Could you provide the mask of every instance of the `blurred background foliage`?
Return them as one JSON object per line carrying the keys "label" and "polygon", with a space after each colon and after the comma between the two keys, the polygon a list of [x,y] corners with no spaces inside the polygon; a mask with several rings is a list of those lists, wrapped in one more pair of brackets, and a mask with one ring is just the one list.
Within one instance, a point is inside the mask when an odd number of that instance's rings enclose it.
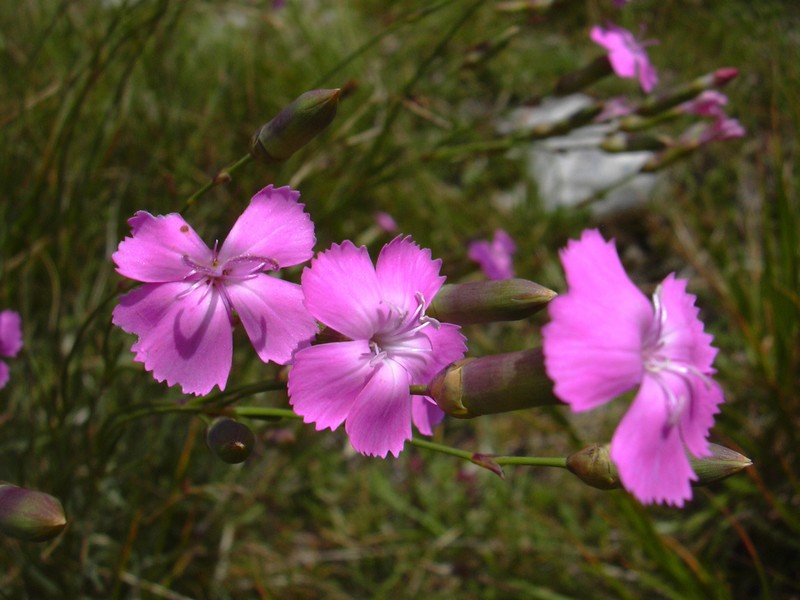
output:
{"label": "blurred background foliage", "polygon": [[[0,479],[48,492],[62,499],[70,522],[63,536],[42,545],[0,539],[0,598],[588,598],[798,598],[800,553],[798,446],[800,347],[798,132],[800,124],[800,5],[786,1],[635,0],[620,13],[601,0],[563,0],[542,11],[530,3],[453,0],[409,2],[234,1],[32,0],[0,3],[0,307],[22,312],[26,345],[0,398]],[[185,216],[207,242],[222,238],[255,191],[270,183],[297,186],[317,226],[318,250],[343,239],[368,240],[375,254],[389,234],[369,235],[375,211],[384,210],[438,258],[451,282],[481,277],[466,256],[465,242],[503,227],[518,241],[517,274],[559,290],[564,288],[556,250],[589,225],[616,237],[626,264],[646,291],[672,270],[687,278],[720,349],[716,365],[728,399],[711,438],[754,459],[748,472],[701,491],[684,511],[641,506],[623,493],[588,489],[566,472],[508,467],[505,480],[457,459],[408,447],[397,461],[354,456],[342,431],[319,433],[297,422],[254,423],[257,449],[242,467],[218,461],[203,444],[204,423],[194,416],[166,415],[119,419],[153,400],[182,400],[178,391],[156,383],[131,357],[132,337],[110,327],[110,312],[122,285],[109,260],[135,211],[176,212],[191,193],[247,151],[251,134],[301,92],[317,87],[343,87],[338,117],[328,131],[281,166],[250,165],[202,198]],[[704,148],[662,175],[650,197],[636,208],[598,217],[587,208],[544,211],[521,151],[436,153],[441,148],[490,139],[510,110],[549,93],[558,77],[600,55],[587,30],[607,18],[660,43],[647,47],[664,89],[726,65],[740,68],[740,76],[727,89],[730,110],[749,132],[743,140]],[[611,435],[621,407],[574,417],[559,407],[443,424],[435,439],[474,451],[558,456]],[[466,329],[473,356],[537,345],[542,315],[528,321]],[[259,362],[239,330],[229,388],[275,377],[274,369]],[[598,98],[639,94],[634,82],[606,79],[587,91]],[[285,396],[265,393],[246,399],[251,405],[286,406]],[[518,27],[498,52],[483,53],[484,43]]]}

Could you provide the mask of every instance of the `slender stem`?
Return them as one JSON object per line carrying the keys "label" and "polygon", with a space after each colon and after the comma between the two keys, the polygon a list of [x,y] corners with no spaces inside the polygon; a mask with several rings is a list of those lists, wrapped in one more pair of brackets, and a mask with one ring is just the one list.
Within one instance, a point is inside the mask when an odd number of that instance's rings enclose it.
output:
{"label": "slender stem", "polygon": [[408,442],[414,446],[465,459],[466,460],[471,461],[473,457],[473,453],[468,451],[458,449],[418,438],[413,438]]}
{"label": "slender stem", "polygon": [[461,458],[485,466],[482,463],[485,459],[498,465],[519,465],[563,468],[567,468],[567,459],[563,457],[542,457],[520,456],[500,456],[482,455],[417,438],[413,438],[408,442],[417,447]]}
{"label": "slender stem", "polygon": [[229,410],[238,417],[245,417],[253,419],[278,420],[286,418],[291,419],[298,419],[302,418],[290,409],[286,409],[265,407],[260,407],[247,406],[243,407],[234,407]]}
{"label": "slender stem", "polygon": [[410,394],[414,395],[418,395],[427,396],[430,392],[427,385],[413,384],[415,385],[410,385]]}
{"label": "slender stem", "polygon": [[252,160],[253,156],[248,153],[235,162],[223,169],[207,183],[190,196],[185,203],[182,212],[189,208],[203,195],[212,188],[227,182],[231,180],[234,173],[240,168]]}
{"label": "slender stem", "polygon": [[497,456],[490,459],[500,465],[514,465],[537,466],[546,467],[567,468],[567,457],[540,457],[518,456]]}

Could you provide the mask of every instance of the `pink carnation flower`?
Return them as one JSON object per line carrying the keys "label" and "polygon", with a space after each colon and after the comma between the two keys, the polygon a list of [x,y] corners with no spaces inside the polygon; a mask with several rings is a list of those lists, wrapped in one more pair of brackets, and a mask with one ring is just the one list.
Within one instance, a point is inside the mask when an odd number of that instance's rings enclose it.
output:
{"label": "pink carnation flower", "polygon": [[481,240],[470,242],[468,246],[468,256],[479,265],[487,278],[494,280],[510,279],[514,277],[513,256],[516,252],[516,245],[510,235],[502,229],[496,229],[492,242]]}
{"label": "pink carnation flower", "polygon": [[129,219],[133,234],[122,241],[112,257],[119,273],[145,284],[121,297],[113,313],[113,322],[125,331],[140,336],[132,348],[138,361],[160,381],[180,385],[185,393],[205,395],[216,385],[224,390],[232,361],[232,329],[235,311],[261,360],[287,364],[300,344],[308,341],[316,333],[316,323],[304,308],[302,289],[297,285],[266,274],[311,259],[315,241],[313,223],[298,202],[299,194],[288,187],[276,188],[269,186],[256,194],[234,225],[221,248],[210,249],[180,215],[154,216],[141,210]]}
{"label": "pink carnation flower", "polygon": [[444,415],[429,397],[410,395],[410,384],[428,384],[434,374],[463,356],[467,348],[457,326],[439,322],[425,315],[425,311],[444,282],[439,273],[441,261],[431,259],[430,250],[420,248],[408,238],[399,237],[384,246],[374,267],[365,247],[356,248],[349,240],[320,254],[303,273],[301,281],[308,309],[318,320],[347,337],[349,341],[321,344],[297,352],[288,380],[290,403],[306,423],[315,423],[317,430],[338,428],[343,422],[353,447],[362,454],[384,457],[390,452],[397,457],[411,434],[411,420],[423,434],[429,435]]}
{"label": "pink carnation flower", "polygon": [[[21,324],[21,316],[15,311],[9,310],[5,310],[0,313],[0,356],[11,358],[15,357],[23,346]],[[0,390],[6,385],[9,379],[9,369],[4,361],[0,361]]]}
{"label": "pink carnation flower", "polygon": [[695,297],[686,293],[686,282],[669,275],[655,291],[652,305],[625,274],[613,242],[606,242],[597,230],[586,230],[579,241],[571,241],[560,254],[568,285],[568,292],[557,297],[549,305],[551,320],[543,329],[545,364],[548,374],[555,383],[555,394],[578,412],[592,409],[637,386],[638,392],[612,438],[611,457],[618,469],[622,485],[643,503],[662,502],[679,506],[692,496],[690,481],[697,479],[689,463],[686,451],[697,457],[709,456],[707,437],[723,397],[721,390],[712,379],[712,363],[717,351],[711,345],[712,337],[705,333],[694,303]]}
{"label": "pink carnation flower", "polygon": [[591,29],[590,36],[593,41],[607,49],[609,61],[615,73],[621,78],[638,78],[641,87],[647,94],[653,89],[658,80],[657,74],[648,57],[643,44],[637,41],[629,31],[610,23],[607,28],[596,26]]}

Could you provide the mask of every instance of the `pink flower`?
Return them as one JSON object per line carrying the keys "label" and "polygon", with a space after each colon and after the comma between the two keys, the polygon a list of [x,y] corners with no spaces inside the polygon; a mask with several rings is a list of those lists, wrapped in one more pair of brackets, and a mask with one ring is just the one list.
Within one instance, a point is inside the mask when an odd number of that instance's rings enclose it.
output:
{"label": "pink flower", "polygon": [[704,90],[695,98],[680,105],[678,108],[681,112],[705,117],[725,118],[724,108],[728,102],[727,96],[715,90]]}
{"label": "pink flower", "polygon": [[430,250],[419,248],[411,239],[398,237],[384,246],[374,267],[365,247],[357,248],[348,240],[318,255],[304,271],[301,280],[308,310],[322,323],[348,337],[349,341],[321,344],[297,352],[288,380],[290,402],[297,413],[319,430],[339,427],[343,422],[353,447],[362,454],[384,457],[390,452],[397,457],[411,434],[411,420],[423,434],[429,435],[444,415],[429,397],[410,395],[409,385],[427,384],[435,373],[464,355],[466,347],[458,326],[439,322],[425,315],[425,311],[445,280],[439,274],[441,260],[431,260]]}
{"label": "pink flower", "polygon": [[579,241],[571,241],[561,253],[569,290],[549,304],[551,322],[543,328],[545,363],[548,374],[555,383],[555,394],[578,412],[592,409],[637,386],[638,392],[612,438],[611,457],[618,469],[622,484],[643,503],[663,502],[680,506],[692,495],[690,481],[697,479],[687,458],[687,451],[696,457],[709,456],[707,437],[723,397],[721,390],[710,376],[715,372],[711,365],[717,351],[711,345],[712,337],[704,332],[694,303],[695,297],[686,293],[686,282],[669,275],[655,291],[652,305],[625,274],[613,242],[606,242],[597,230],[586,230]]}
{"label": "pink flower", "polygon": [[[15,311],[9,310],[5,310],[0,313],[0,356],[11,358],[15,357],[23,346],[21,324],[21,316]],[[6,385],[9,379],[9,369],[4,361],[0,361],[0,390]]]}
{"label": "pink flower", "polygon": [[268,186],[256,194],[234,225],[221,248],[209,248],[179,214],[155,216],[140,210],[129,220],[133,236],[124,239],[112,257],[119,273],[145,284],[120,298],[120,303],[113,312],[113,322],[125,331],[140,336],[132,348],[138,361],[160,381],[166,380],[169,385],[180,384],[185,393],[204,395],[217,385],[224,390],[232,362],[232,329],[235,311],[261,360],[287,364],[300,344],[308,341],[316,332],[315,321],[304,308],[302,291],[299,285],[270,276],[267,272],[304,262],[311,258],[315,241],[312,221],[298,202],[299,194],[288,187],[276,188]]}
{"label": "pink flower", "polygon": [[590,36],[592,40],[608,50],[608,58],[615,73],[621,78],[638,78],[642,89],[648,94],[658,81],[656,72],[649,60],[643,44],[639,43],[629,31],[610,23],[606,29],[596,26],[591,29]]}
{"label": "pink flower", "polygon": [[705,127],[699,136],[700,145],[717,141],[724,141],[741,138],[745,135],[745,130],[737,119],[728,117],[723,114]]}
{"label": "pink flower", "polygon": [[501,229],[496,229],[492,242],[481,240],[470,242],[468,246],[468,256],[480,266],[487,278],[494,280],[510,279],[514,277],[513,256],[516,252],[516,245],[508,233]]}

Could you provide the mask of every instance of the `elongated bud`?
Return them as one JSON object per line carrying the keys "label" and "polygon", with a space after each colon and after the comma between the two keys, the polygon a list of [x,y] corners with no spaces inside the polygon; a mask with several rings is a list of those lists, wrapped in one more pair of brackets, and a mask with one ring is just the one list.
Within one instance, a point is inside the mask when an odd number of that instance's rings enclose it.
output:
{"label": "elongated bud", "polygon": [[636,113],[643,116],[649,116],[654,115],[690,100],[706,90],[723,86],[739,74],[735,68],[722,68],[710,73],[699,77],[691,81],[678,86],[662,94],[649,97],[637,108]]}
{"label": "elongated bud", "polygon": [[247,426],[242,423],[226,417],[221,417],[214,420],[207,429],[206,440],[208,446],[214,454],[226,463],[233,464],[244,462],[251,454],[254,444],[254,434]]}
{"label": "elongated bud", "polygon": [[436,295],[425,313],[439,321],[463,325],[467,324],[517,320],[525,318],[543,309],[556,296],[555,292],[536,283],[521,279],[508,279],[454,284],[445,284]]}
{"label": "elongated bud", "polygon": [[[610,457],[609,444],[592,444],[573,454],[567,458],[567,468],[585,483],[596,488],[606,490],[622,488],[617,470]],[[710,484],[726,478],[751,465],[752,461],[735,451],[713,443],[709,443],[710,456],[700,458],[696,458],[690,455],[689,461],[698,479],[691,482],[694,487]]]}
{"label": "elongated bud", "polygon": [[553,385],[545,372],[541,348],[477,358],[468,358],[455,363],[438,374],[428,387],[428,393],[445,413],[453,417],[468,418],[560,403],[553,393]]}
{"label": "elongated bud", "polygon": [[3,482],[0,486],[0,532],[21,540],[38,542],[50,540],[57,536],[65,528],[66,520],[61,502],[56,498],[45,493],[26,489]]}
{"label": "elongated bud", "polygon": [[336,114],[341,91],[337,89],[314,90],[304,93],[279,112],[273,119],[261,127],[252,138],[251,153],[255,158],[267,163],[283,162],[325,129],[333,120]]}

